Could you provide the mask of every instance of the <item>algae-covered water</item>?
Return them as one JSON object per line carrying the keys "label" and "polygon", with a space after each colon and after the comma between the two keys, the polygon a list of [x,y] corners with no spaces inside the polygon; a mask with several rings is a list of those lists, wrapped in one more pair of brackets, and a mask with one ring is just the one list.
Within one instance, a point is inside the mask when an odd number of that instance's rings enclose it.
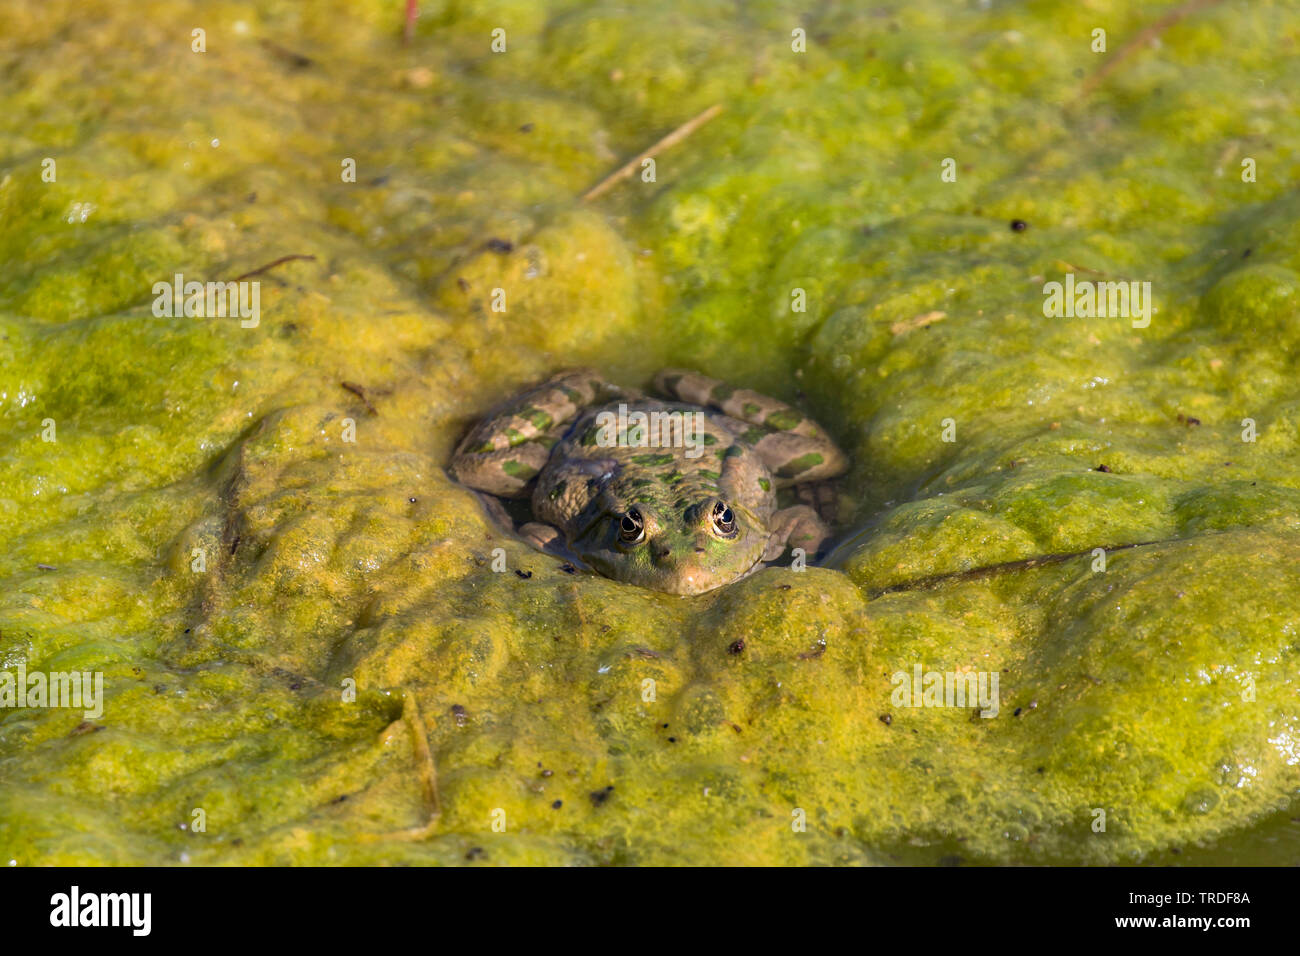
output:
{"label": "algae-covered water", "polygon": [[[189,3],[7,0],[0,31],[0,673],[102,673],[102,712],[6,704],[0,711],[0,861],[8,863],[1297,863],[1300,855],[1300,115],[1300,4],[1258,0],[1206,4],[1125,47],[1172,6],[1106,2],[423,2],[409,44],[396,0]],[[558,368],[584,363],[639,386],[662,364],[685,365],[796,403],[826,424],[854,462],[840,486],[841,539],[829,567],[774,568],[717,592],[688,600],[575,574],[502,533],[442,469],[458,437],[488,406]],[[259,318],[155,315],[155,282],[229,280],[259,272]],[[1069,280],[1149,283],[1149,317],[1044,315],[1045,285]],[[915,671],[997,681],[996,716],[900,698]],[[580,197],[627,160],[715,104],[722,111],[593,199]]]}

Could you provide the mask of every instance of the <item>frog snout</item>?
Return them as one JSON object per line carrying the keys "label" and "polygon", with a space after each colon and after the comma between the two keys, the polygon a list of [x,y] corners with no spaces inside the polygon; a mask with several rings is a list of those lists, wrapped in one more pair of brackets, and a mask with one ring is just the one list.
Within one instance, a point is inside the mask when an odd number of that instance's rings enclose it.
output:
{"label": "frog snout", "polygon": [[699,556],[706,553],[705,541],[694,535],[677,535],[652,538],[648,544],[650,555],[655,565],[676,567],[696,564],[701,560]]}

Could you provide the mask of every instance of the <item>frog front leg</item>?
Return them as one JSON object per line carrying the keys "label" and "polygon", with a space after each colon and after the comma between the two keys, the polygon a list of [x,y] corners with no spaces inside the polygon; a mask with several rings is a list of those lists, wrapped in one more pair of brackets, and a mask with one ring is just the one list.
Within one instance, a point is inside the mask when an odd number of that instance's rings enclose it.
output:
{"label": "frog front leg", "polygon": [[771,562],[780,557],[787,548],[801,548],[808,558],[817,558],[830,535],[830,530],[814,509],[806,505],[794,505],[775,512],[770,520],[771,533],[763,558],[763,562]]}
{"label": "frog front leg", "polygon": [[527,495],[533,480],[545,464],[552,448],[575,417],[584,409],[627,394],[589,369],[575,369],[560,373],[543,383],[516,395],[491,413],[472,429],[458,447],[447,469],[455,480],[470,488],[503,498],[521,498]]}
{"label": "frog front leg", "polygon": [[563,560],[570,564],[574,569],[591,570],[589,565],[577,554],[569,548],[561,531],[555,527],[537,522],[527,522],[518,529],[517,534],[528,544],[537,550]]}
{"label": "frog front leg", "polygon": [[739,439],[753,447],[770,470],[779,487],[837,477],[847,471],[847,459],[822,427],[800,411],[776,399],[751,390],[739,389],[718,380],[688,370],[664,369],[655,376],[656,388],[683,401],[713,408],[742,424],[739,428]]}

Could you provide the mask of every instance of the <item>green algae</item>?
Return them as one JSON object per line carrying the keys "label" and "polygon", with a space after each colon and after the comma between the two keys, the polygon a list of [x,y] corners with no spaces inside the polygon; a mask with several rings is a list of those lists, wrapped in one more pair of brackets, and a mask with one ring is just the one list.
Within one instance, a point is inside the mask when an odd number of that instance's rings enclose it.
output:
{"label": "green algae", "polygon": [[[1294,863],[1300,756],[1300,467],[1300,215],[1295,4],[1226,2],[1182,21],[1085,95],[1092,29],[1107,28],[1112,51],[1150,20],[1128,4],[818,6],[704,4],[428,3],[408,48],[389,2],[293,4],[268,1],[116,10],[73,2],[12,3],[0,53],[10,83],[0,117],[0,527],[0,669],[103,671],[104,715],[34,708],[0,712],[0,860],[20,863],[637,863],[1144,862]],[[781,396],[824,421],[854,460],[841,494],[847,529],[828,568],[770,569],[712,595],[684,600],[574,574],[501,534],[441,467],[475,416],[525,382],[582,361],[636,385],[670,362]],[[261,275],[261,322],[154,317],[150,286],[173,275],[230,279],[288,254],[309,255]],[[1116,318],[1044,318],[1041,287],[1066,273],[1152,281],[1157,309],[1147,329]],[[892,676],[924,669],[999,675],[998,716],[956,707],[897,707]],[[623,160],[716,102],[725,113],[593,205],[576,198]],[[396,837],[429,819],[403,700],[417,698],[437,770],[442,817],[423,840]],[[1062,560],[973,575],[988,566],[1070,553]],[[207,53],[189,51],[194,26],[207,29]],[[808,53],[791,53],[793,28],[807,29]],[[489,52],[494,28],[507,29],[508,52]],[[41,182],[44,157],[58,160],[58,181]],[[943,158],[957,159],[957,181],[940,181]]]}

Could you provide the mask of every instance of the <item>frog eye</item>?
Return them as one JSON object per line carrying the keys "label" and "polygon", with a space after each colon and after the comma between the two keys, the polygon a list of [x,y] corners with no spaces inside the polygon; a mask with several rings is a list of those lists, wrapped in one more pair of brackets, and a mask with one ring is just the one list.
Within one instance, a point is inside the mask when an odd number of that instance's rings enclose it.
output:
{"label": "frog eye", "polygon": [[626,543],[638,543],[644,536],[644,523],[642,517],[636,509],[632,509],[622,515],[619,521],[619,529],[620,539]]}
{"label": "frog eye", "polygon": [[720,535],[729,537],[735,534],[736,530],[734,513],[723,501],[717,501],[711,514],[711,520],[714,530]]}

